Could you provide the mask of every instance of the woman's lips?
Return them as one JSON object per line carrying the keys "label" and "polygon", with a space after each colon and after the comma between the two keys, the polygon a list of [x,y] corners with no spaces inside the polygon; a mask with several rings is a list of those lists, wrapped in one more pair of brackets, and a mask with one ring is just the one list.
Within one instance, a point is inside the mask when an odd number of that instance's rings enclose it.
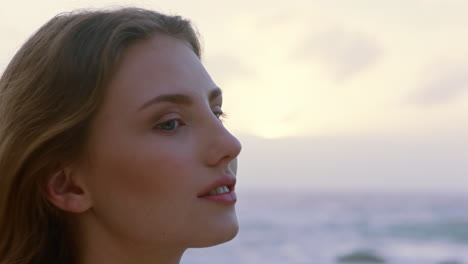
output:
{"label": "woman's lips", "polygon": [[207,195],[200,197],[199,198],[215,202],[225,205],[232,205],[236,203],[237,199],[236,193],[233,190],[228,192],[219,194]]}
{"label": "woman's lips", "polygon": [[229,191],[233,191],[235,189],[236,179],[234,176],[230,175],[223,175],[210,184],[200,192],[199,192],[197,196],[200,197],[208,195],[214,190],[215,190],[220,187],[227,186],[229,190]]}
{"label": "woman's lips", "polygon": [[236,178],[231,175],[224,175],[209,185],[202,191],[198,195],[198,197],[207,200],[215,202],[226,205],[231,205],[233,204],[238,200],[234,191],[236,182]]}

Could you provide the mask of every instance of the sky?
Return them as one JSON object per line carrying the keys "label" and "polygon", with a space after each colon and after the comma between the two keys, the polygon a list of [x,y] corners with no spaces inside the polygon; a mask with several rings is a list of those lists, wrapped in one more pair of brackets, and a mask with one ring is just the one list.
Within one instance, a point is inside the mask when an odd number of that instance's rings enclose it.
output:
{"label": "sky", "polygon": [[249,0],[225,1],[203,0],[116,1],[98,0],[58,0],[24,1],[19,0],[0,5],[0,73],[4,69],[18,48],[39,27],[56,14],[78,8],[98,8],[122,5],[144,7],[189,18],[199,30],[204,50],[203,62],[214,80],[224,91],[224,109],[227,113],[226,126],[243,142],[243,150],[239,158],[239,188],[244,190],[333,191],[421,191],[468,192],[468,15],[468,1],[460,0],[317,0],[301,1]]}

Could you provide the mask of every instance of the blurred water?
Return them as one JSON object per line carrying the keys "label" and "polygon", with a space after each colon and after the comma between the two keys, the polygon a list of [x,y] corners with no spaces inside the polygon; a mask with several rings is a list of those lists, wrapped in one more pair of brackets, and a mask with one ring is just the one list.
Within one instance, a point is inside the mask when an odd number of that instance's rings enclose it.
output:
{"label": "blurred water", "polygon": [[[241,226],[239,234],[233,241],[211,248],[188,250],[182,260],[182,264],[204,264],[214,261],[225,264],[256,264],[260,263],[277,264],[281,263],[296,264],[375,263],[380,258],[384,263],[397,264],[468,264],[468,195],[452,194],[313,194],[300,193],[294,194],[264,193],[250,194],[240,193],[237,208],[238,215]],[[356,257],[362,251],[361,257]]]}

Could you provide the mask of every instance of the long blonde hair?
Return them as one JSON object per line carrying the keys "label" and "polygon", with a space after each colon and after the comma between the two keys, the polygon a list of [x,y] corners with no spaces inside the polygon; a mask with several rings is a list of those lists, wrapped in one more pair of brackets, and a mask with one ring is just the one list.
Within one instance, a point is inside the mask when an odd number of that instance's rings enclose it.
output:
{"label": "long blonde hair", "polygon": [[91,120],[99,107],[105,95],[105,89],[112,76],[124,50],[136,40],[148,38],[157,34],[166,34],[186,41],[199,58],[201,53],[198,37],[190,22],[178,16],[170,16],[148,10],[136,8],[123,8],[112,10],[88,11],[77,11],[56,16],[38,30],[17,52],[0,79],[0,264],[75,263],[73,240],[63,212],[53,207],[44,196],[44,183],[46,178],[59,162],[75,159],[83,153]]}

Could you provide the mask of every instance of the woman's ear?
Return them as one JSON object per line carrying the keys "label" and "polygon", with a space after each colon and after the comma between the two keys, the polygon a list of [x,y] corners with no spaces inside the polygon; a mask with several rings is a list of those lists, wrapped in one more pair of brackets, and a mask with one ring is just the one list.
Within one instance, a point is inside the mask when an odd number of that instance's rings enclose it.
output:
{"label": "woman's ear", "polygon": [[65,167],[58,166],[59,168],[48,175],[45,184],[45,194],[48,201],[63,211],[74,213],[82,213],[90,209],[92,205],[89,192],[86,189],[82,179],[82,175],[80,175],[69,166]]}

